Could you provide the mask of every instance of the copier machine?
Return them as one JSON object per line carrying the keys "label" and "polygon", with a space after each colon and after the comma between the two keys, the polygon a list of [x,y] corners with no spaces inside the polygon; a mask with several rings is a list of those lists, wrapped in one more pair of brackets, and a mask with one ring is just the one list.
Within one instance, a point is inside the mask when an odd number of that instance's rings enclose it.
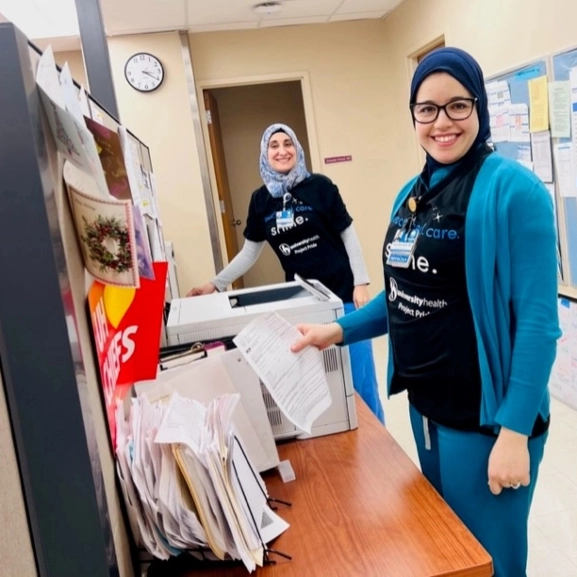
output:
{"label": "copier machine", "polygon": [[[274,311],[293,325],[300,323],[328,323],[343,315],[344,311],[342,301],[318,281],[300,279],[296,281],[172,300],[166,327],[168,345],[175,345],[211,341],[233,337],[257,316]],[[290,438],[307,438],[345,431],[358,428],[348,347],[331,346],[322,352],[326,376],[332,398],[332,405],[313,423],[311,436],[294,426],[280,410],[262,383],[261,388],[275,440]]]}

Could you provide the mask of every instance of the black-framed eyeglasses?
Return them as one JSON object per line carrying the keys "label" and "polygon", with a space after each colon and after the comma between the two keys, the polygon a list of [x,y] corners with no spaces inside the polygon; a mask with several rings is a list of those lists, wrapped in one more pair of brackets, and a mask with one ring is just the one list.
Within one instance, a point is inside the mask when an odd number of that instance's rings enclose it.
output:
{"label": "black-framed eyeglasses", "polygon": [[467,119],[471,116],[478,98],[458,98],[444,105],[439,105],[428,102],[411,104],[410,107],[413,119],[417,122],[423,124],[433,123],[437,119],[442,109],[449,119],[458,121]]}

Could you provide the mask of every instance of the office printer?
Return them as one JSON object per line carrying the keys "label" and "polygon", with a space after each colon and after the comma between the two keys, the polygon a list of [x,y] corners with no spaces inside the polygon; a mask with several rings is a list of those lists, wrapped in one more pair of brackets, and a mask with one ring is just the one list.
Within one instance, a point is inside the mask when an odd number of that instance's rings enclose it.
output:
{"label": "office printer", "polygon": [[[273,310],[294,325],[301,322],[314,323],[328,323],[343,315],[343,305],[341,300],[318,281],[299,281],[270,285],[181,299],[172,299],[166,327],[168,345],[192,343],[198,341],[213,341],[234,336],[256,317]],[[332,346],[322,352],[326,376],[332,398],[332,405],[313,423],[311,436],[294,426],[280,410],[262,383],[261,388],[275,440],[290,438],[309,438],[354,429],[358,426],[348,348]]]}

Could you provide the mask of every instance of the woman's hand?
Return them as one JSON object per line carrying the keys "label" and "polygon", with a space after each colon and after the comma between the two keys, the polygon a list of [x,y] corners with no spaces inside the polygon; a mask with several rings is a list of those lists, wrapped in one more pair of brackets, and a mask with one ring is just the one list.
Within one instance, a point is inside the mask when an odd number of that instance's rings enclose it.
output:
{"label": "woman's hand", "polygon": [[368,290],[367,285],[358,285],[354,287],[353,296],[353,301],[357,309],[365,305],[370,299],[369,291]]}
{"label": "woman's hand", "polygon": [[502,428],[490,454],[488,465],[488,481],[491,492],[495,495],[499,495],[503,489],[513,489],[521,486],[528,486],[530,482],[530,459],[528,447],[528,437],[506,428]]}
{"label": "woman's hand", "polygon": [[216,291],[216,286],[212,283],[209,282],[199,287],[194,287],[188,292],[186,296],[189,297],[202,295],[211,294]]}
{"label": "woman's hand", "polygon": [[334,344],[342,342],[343,338],[343,331],[339,324],[333,322],[328,324],[298,324],[297,329],[302,333],[303,337],[294,343],[291,347],[291,352],[298,352],[310,345],[316,346],[320,351]]}

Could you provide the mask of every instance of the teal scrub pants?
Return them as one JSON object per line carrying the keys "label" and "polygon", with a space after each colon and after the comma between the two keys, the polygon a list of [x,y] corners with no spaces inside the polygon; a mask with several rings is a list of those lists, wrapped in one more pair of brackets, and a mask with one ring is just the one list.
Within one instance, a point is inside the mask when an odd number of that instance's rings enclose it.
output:
{"label": "teal scrub pants", "polygon": [[487,473],[489,456],[495,441],[494,437],[478,433],[455,430],[424,420],[421,414],[411,406],[410,417],[422,471],[425,476],[493,558],[494,577],[526,577],[526,570],[528,546],[528,519],[539,467],[543,455],[547,433],[529,441],[531,485],[516,490],[504,488],[500,495],[493,495],[489,490]]}
{"label": "teal scrub pants", "polygon": [[[372,347],[370,339],[349,345],[349,354],[354,388],[375,415],[384,425],[384,412],[379,394],[374,362]],[[354,311],[355,307],[354,303],[344,303],[345,314]]]}

